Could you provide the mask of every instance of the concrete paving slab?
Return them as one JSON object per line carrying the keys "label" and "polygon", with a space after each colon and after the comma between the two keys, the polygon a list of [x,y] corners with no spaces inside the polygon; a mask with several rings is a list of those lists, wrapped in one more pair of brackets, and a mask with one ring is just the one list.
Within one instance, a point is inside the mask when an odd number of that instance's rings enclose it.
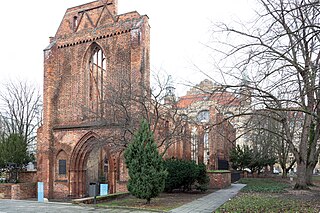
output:
{"label": "concrete paving slab", "polygon": [[25,213],[72,213],[76,212],[79,213],[96,212],[121,213],[150,213],[146,211],[130,209],[113,209],[95,208],[88,206],[83,206],[75,205],[68,203],[59,203],[55,202],[41,203],[35,201],[17,200],[10,200],[0,199],[0,213],[18,213],[16,212]]}
{"label": "concrete paving slab", "polygon": [[219,190],[208,195],[191,202],[179,207],[174,209],[169,212],[173,213],[211,213],[217,209],[231,198],[237,194],[245,185],[246,184],[230,184],[232,185],[228,188]]}

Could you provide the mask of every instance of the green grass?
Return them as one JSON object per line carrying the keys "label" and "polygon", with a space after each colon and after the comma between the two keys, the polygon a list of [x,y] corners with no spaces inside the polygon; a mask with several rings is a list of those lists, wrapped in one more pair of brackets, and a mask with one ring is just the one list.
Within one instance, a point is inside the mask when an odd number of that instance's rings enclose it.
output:
{"label": "green grass", "polygon": [[110,207],[119,206],[130,206],[130,204],[139,202],[140,201],[142,200],[135,198],[124,198],[126,199],[121,199],[108,202],[109,203],[102,203],[97,205],[100,206],[112,206]]}
{"label": "green grass", "polygon": [[230,173],[230,171],[228,170],[209,170],[206,172],[211,173]]}
{"label": "green grass", "polygon": [[312,178],[313,182],[314,181],[320,182],[320,175],[316,175],[318,176],[314,175]]}
{"label": "green grass", "polygon": [[276,181],[271,179],[257,178],[243,178],[245,179],[240,179],[239,183],[248,184],[240,191],[245,192],[252,192],[273,193],[280,193],[285,192],[285,189],[289,187],[290,187],[290,185],[286,183]]}
{"label": "green grass", "polygon": [[309,204],[304,202],[282,198],[273,195],[261,194],[257,195],[249,194],[243,194],[235,198],[221,206],[216,212],[274,212],[306,212],[304,213],[311,212],[317,212],[319,210]]}
{"label": "green grass", "polygon": [[295,199],[284,196],[285,189],[291,186],[286,183],[282,182],[278,182],[279,180],[268,179],[258,178],[252,178],[248,179],[242,179],[238,182],[248,184],[242,189],[240,194],[223,205],[215,212],[293,212],[318,212],[319,210],[310,203]]}

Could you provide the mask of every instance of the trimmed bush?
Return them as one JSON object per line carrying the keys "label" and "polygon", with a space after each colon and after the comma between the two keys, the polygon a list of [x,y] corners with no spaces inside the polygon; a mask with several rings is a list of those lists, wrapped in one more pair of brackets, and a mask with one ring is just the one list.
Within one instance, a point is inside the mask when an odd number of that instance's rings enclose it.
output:
{"label": "trimmed bush", "polygon": [[192,185],[195,185],[198,190],[204,191],[208,188],[209,178],[206,173],[206,168],[204,164],[197,165],[194,161],[189,161],[177,159],[167,159],[164,164],[166,169],[168,173],[165,183],[165,192],[171,192],[176,189],[186,191],[192,190]]}

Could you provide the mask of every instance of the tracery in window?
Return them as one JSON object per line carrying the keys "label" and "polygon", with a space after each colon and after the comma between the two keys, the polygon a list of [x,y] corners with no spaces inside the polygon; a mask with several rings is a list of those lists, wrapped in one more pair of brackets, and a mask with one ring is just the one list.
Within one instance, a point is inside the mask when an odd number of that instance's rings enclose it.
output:
{"label": "tracery in window", "polygon": [[191,160],[196,161],[194,162],[198,163],[198,140],[197,136],[198,138],[197,128],[195,127],[193,127],[191,133]]}
{"label": "tracery in window", "polygon": [[102,50],[98,45],[94,45],[92,49],[91,56],[89,60],[88,69],[88,101],[89,111],[97,117],[102,117],[103,115],[103,109],[104,89],[104,85],[106,81],[106,58]]}
{"label": "tracery in window", "polygon": [[202,162],[206,165],[208,164],[210,156],[209,141],[209,134],[208,130],[205,130],[203,141],[204,141],[204,162]]}

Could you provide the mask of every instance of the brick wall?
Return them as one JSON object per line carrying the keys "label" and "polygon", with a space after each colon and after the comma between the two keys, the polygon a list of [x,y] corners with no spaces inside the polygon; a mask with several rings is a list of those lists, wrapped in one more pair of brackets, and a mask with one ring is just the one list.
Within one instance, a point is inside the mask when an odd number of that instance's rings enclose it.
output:
{"label": "brick wall", "polygon": [[11,199],[11,186],[14,184],[0,184],[0,199]]}
{"label": "brick wall", "polygon": [[31,198],[35,198],[37,195],[37,184],[35,183],[21,183],[17,184],[13,184],[11,188],[11,199],[18,200]]}
{"label": "brick wall", "polygon": [[214,171],[210,172],[210,171],[207,173],[210,179],[209,186],[209,188],[214,189],[222,189],[227,187],[231,185],[231,172],[229,171],[220,171],[222,172],[216,171]]}
{"label": "brick wall", "polygon": [[19,181],[22,183],[33,183],[37,182],[37,172],[35,171],[22,171],[24,172],[19,172]]}
{"label": "brick wall", "polygon": [[127,185],[127,181],[123,182],[118,182],[117,185],[117,190],[115,191],[120,192],[128,192]]}
{"label": "brick wall", "polygon": [[31,198],[35,198],[37,195],[37,187],[36,183],[21,183],[17,184],[0,184],[0,199],[11,199],[18,200]]}

